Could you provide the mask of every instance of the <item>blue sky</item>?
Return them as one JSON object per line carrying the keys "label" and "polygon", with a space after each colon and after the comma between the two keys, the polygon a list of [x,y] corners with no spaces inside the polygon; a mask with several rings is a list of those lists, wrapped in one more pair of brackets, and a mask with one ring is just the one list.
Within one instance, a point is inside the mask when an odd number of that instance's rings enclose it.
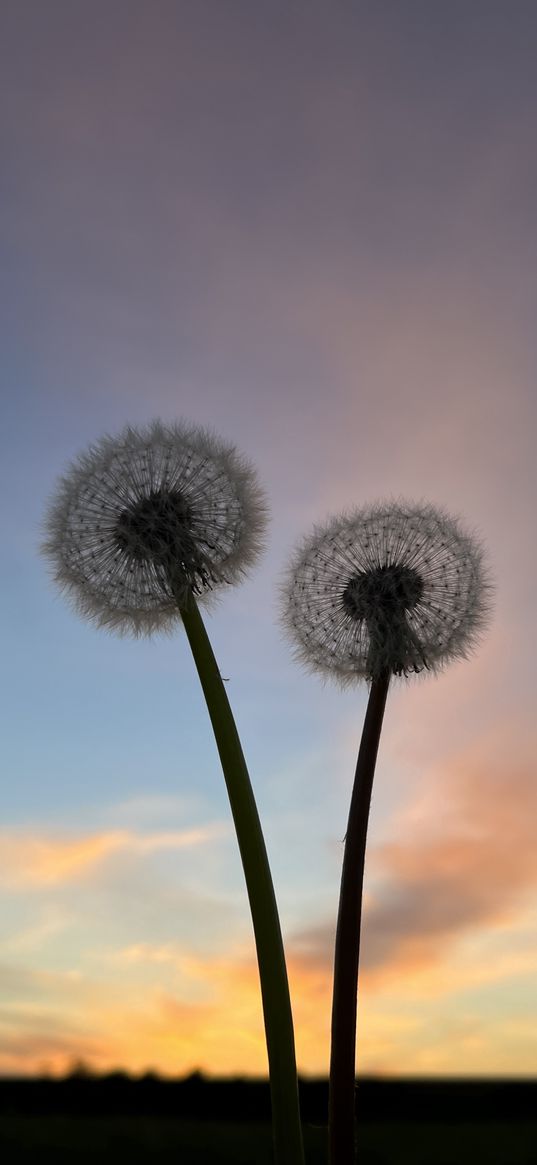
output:
{"label": "blue sky", "polygon": [[207,424],[255,461],[273,513],[266,554],[249,581],[225,596],[208,621],[245,745],[267,837],[289,950],[300,1064],[303,1071],[325,1071],[328,1053],[331,942],[349,792],[366,696],[363,687],[342,693],[299,671],[277,627],[277,584],[296,538],[332,513],[382,497],[424,498],[463,515],[487,543],[497,586],[495,621],[479,655],[435,680],[396,687],[390,699],[375,789],[371,827],[359,1068],[389,1072],[535,1072],[536,870],[530,822],[535,812],[534,754],[536,303],[536,12],[531,2],[251,3],[244,1],[6,0],[2,13],[2,262],[4,418],[0,467],[4,500],[4,785],[1,968],[4,1071],[61,1070],[77,1055],[103,1067],[264,1071],[262,1028],[247,909],[224,790],[194,670],[183,637],[134,642],[105,635],[78,620],[54,592],[37,551],[44,508],[60,471],[95,438],[158,417]]}

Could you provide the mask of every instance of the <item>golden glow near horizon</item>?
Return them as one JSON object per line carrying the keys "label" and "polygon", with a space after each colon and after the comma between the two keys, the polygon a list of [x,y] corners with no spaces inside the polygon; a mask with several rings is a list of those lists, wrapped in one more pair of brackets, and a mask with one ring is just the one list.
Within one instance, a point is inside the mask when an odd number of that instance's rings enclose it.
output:
{"label": "golden glow near horizon", "polygon": [[[195,895],[195,874],[219,847],[224,865],[233,849],[229,831],[215,823],[210,829],[111,831],[74,838],[3,833],[4,891],[32,905],[33,920],[3,943],[2,954],[12,967],[10,1019],[0,1058],[1,1073],[48,1071],[60,1075],[79,1057],[99,1071],[120,1067],[137,1074],[151,1068],[172,1076],[189,1072],[265,1074],[266,1061],[257,970],[245,918],[217,933],[212,920],[230,904]],[[433,771],[394,817],[383,838],[374,840],[370,850],[361,982],[358,1049],[359,1071],[386,1074],[534,1074],[535,1043],[525,1010],[531,999],[537,966],[536,916],[526,892],[537,880],[533,827],[537,809],[537,789],[530,769],[507,770],[502,755],[509,744],[497,734]],[[295,926],[287,935],[299,1067],[305,1073],[326,1073],[328,1060],[333,918],[305,927]],[[111,903],[126,893],[126,876],[133,888],[126,896],[130,913],[140,885],[145,925],[138,928],[134,914],[128,928],[137,941],[114,941]],[[167,876],[182,877],[191,863],[190,892],[183,893],[182,912],[169,910],[170,888],[162,884],[159,860],[182,855],[180,866],[166,865]],[[155,914],[166,914],[167,941],[140,937],[151,930],[146,909],[152,897]],[[194,945],[189,934],[197,910],[206,921]],[[405,699],[401,695],[395,711],[396,738]]]}

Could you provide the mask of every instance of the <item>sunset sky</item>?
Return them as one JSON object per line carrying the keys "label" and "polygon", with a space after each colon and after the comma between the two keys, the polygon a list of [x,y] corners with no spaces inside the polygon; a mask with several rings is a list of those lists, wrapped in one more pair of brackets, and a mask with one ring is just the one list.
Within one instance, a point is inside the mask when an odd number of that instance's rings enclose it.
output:
{"label": "sunset sky", "polygon": [[494,620],[478,654],[437,677],[396,684],[390,693],[374,791],[368,853],[357,1060],[359,1072],[528,1076],[537,1073],[537,795],[535,710],[537,345],[537,6],[527,0],[3,0],[0,21],[2,420],[2,811],[0,819],[0,1074],[61,1073],[78,1059],[103,1069],[266,1073],[264,1037],[250,918],[225,789],[186,638],[118,639],[81,622],[55,592],[37,549],[45,506],[65,465],[97,437],[159,417],[210,426],[252,459],[271,502],[267,552],[248,582],[224,595],[207,622],[243,739],[269,849],[286,942],[301,1072],[325,1073],[328,1066],[333,936],[348,802],[367,694],[363,684],[343,692],[298,669],[278,627],[278,587],[290,551],[312,524],[346,508],[388,497],[427,500],[463,517],[485,542],[496,587]]}

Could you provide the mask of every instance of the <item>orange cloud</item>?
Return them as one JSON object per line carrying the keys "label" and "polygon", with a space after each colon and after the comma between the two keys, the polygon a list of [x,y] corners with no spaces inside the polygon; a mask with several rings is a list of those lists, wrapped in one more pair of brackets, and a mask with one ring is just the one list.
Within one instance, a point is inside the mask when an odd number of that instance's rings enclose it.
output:
{"label": "orange cloud", "polygon": [[162,850],[199,846],[209,843],[222,833],[221,825],[210,825],[203,828],[158,832],[143,834],[128,830],[116,830],[75,837],[46,836],[4,832],[1,838],[2,866],[0,870],[0,881],[3,885],[17,888],[44,887],[73,881],[85,876],[111,856],[122,853],[144,856]]}

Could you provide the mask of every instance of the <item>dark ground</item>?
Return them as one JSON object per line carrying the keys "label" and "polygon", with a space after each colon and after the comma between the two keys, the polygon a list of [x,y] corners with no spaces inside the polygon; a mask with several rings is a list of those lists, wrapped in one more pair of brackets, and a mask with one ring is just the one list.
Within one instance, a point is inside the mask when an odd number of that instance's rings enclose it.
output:
{"label": "dark ground", "polygon": [[[268,1085],[263,1081],[233,1080],[214,1081],[195,1075],[181,1082],[164,1081],[150,1077],[135,1081],[119,1073],[102,1079],[77,1075],[64,1080],[0,1080],[0,1150],[3,1162],[94,1162],[112,1163],[124,1158],[131,1164],[173,1161],[185,1165],[269,1165],[272,1160]],[[361,1165],[510,1165],[537,1165],[537,1082],[489,1081],[359,1081],[356,1091]],[[327,1083],[323,1080],[300,1082],[307,1165],[326,1165]]]}

